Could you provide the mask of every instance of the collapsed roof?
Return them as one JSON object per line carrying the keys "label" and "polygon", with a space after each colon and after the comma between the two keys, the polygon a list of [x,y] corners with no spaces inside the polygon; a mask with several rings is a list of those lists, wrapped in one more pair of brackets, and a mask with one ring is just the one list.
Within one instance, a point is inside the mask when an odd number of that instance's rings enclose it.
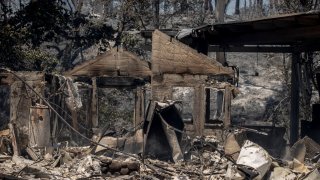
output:
{"label": "collapsed roof", "polygon": [[152,71],[153,75],[166,74],[182,74],[205,75],[226,75],[232,77],[234,73],[232,69],[227,67],[222,66],[222,64],[215,60],[203,54],[199,53],[195,50],[188,46],[158,30],[155,30],[153,34],[152,43]]}
{"label": "collapsed roof", "polygon": [[137,56],[132,53],[121,48],[114,48],[109,51],[96,57],[94,60],[90,60],[83,63],[75,67],[71,70],[66,72],[65,75],[72,76],[85,76],[89,77],[102,76],[123,76],[142,77],[142,78],[151,76],[151,71],[147,62],[142,60]]}

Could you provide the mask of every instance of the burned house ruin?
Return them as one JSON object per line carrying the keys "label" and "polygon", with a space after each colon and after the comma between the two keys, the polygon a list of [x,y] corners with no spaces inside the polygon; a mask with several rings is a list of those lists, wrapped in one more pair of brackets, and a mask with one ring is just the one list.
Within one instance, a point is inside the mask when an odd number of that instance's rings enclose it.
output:
{"label": "burned house ruin", "polygon": [[193,135],[201,135],[210,134],[210,128],[225,126],[226,127],[230,125],[230,105],[234,88],[232,84],[227,82],[233,82],[234,72],[231,68],[224,67],[218,62],[202,54],[173,38],[157,30],[153,33],[152,42],[152,97],[154,101],[174,100],[180,103],[182,110],[181,115],[185,124],[186,131]]}
{"label": "burned house ruin", "polygon": [[[299,140],[299,128],[306,124],[299,122],[299,98],[307,93],[301,72],[306,73],[306,62],[301,61],[301,53],[319,50],[319,13],[298,14],[247,22],[217,24],[191,29],[187,35],[179,39],[173,35],[156,30],[152,31],[152,48],[151,63],[143,60],[120,46],[115,47],[91,60],[85,61],[60,75],[40,72],[16,72],[0,68],[1,119],[0,144],[0,152],[4,152],[6,156],[0,156],[0,162],[15,161],[13,167],[20,162],[24,166],[16,176],[31,170],[38,172],[47,171],[52,173],[44,177],[56,177],[55,168],[70,168],[74,176],[81,172],[88,178],[106,174],[123,175],[144,171],[147,177],[153,173],[162,178],[179,177],[182,173],[192,177],[224,178],[261,179],[265,177],[287,177],[316,179],[320,177],[318,169],[320,146],[308,136]],[[283,52],[292,54],[291,93],[290,149],[289,142],[283,139],[286,129],[275,125],[255,126],[249,127],[231,123],[231,101],[239,93],[235,85],[237,80],[235,68],[226,66],[215,59],[207,56],[209,51],[218,52]],[[50,162],[44,170],[32,164],[44,161]],[[318,125],[316,112],[314,118],[308,125]],[[304,129],[301,134],[308,135],[308,130]],[[308,127],[317,133],[317,127]],[[314,105],[314,112],[319,108]],[[0,167],[7,170],[5,166]]]}

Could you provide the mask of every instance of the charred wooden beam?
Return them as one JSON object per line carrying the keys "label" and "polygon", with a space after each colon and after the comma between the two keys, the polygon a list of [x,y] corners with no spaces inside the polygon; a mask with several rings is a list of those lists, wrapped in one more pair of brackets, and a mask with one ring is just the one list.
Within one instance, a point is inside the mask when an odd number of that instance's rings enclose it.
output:
{"label": "charred wooden beam", "polygon": [[20,147],[18,143],[17,142],[17,136],[16,138],[17,133],[16,129],[15,124],[10,123],[8,124],[11,134],[11,140],[14,153],[14,155],[19,156],[20,154]]}
{"label": "charred wooden beam", "polygon": [[92,78],[92,85],[93,87],[92,92],[91,109],[92,126],[93,128],[97,128],[98,126],[98,93],[97,82],[96,78]]}
{"label": "charred wooden beam", "polygon": [[292,145],[298,140],[299,136],[299,79],[299,73],[300,67],[299,69],[300,54],[299,52],[296,52],[292,53],[292,62],[291,71],[292,69],[291,76],[291,101],[290,120],[290,144]]}
{"label": "charred wooden beam", "polygon": [[[131,86],[141,86],[147,83],[148,82],[150,82],[150,78],[141,78],[135,77],[121,76],[118,76],[114,77],[96,77],[96,83],[98,88],[118,87]],[[92,85],[93,83],[92,79],[88,77],[77,77],[73,80],[76,82],[82,82],[87,84]]]}
{"label": "charred wooden beam", "polygon": [[293,47],[288,45],[284,46],[261,46],[257,45],[245,46],[223,46],[211,45],[208,47],[208,51],[211,52],[262,52],[269,53],[267,52],[274,53],[291,53],[295,51],[315,51],[319,50],[320,47],[317,45],[312,45],[302,46],[296,47],[298,46]]}
{"label": "charred wooden beam", "polygon": [[[160,29],[160,31],[172,37],[176,36],[179,31],[178,29]],[[144,30],[140,32],[140,35],[145,38],[150,39],[152,38],[152,33],[155,31],[153,30]]]}
{"label": "charred wooden beam", "polygon": [[319,28],[320,30],[320,25],[316,25],[318,26],[304,27],[295,28],[285,29],[287,28],[269,31],[259,31],[239,33],[226,33],[220,32],[219,36],[214,36],[208,35],[207,38],[209,44],[214,45],[220,44],[237,45],[241,45],[245,44],[250,45],[286,45],[295,44],[301,42],[308,44],[319,44],[320,35]]}
{"label": "charred wooden beam", "polygon": [[231,95],[232,91],[231,93],[231,88],[230,86],[226,86],[225,90],[224,99],[224,110],[225,108],[224,117],[224,125],[225,127],[229,127],[231,124],[231,99],[232,99]]}
{"label": "charred wooden beam", "polygon": [[130,77],[97,77],[97,85],[99,88],[112,87],[130,86],[141,86],[145,84],[146,82],[146,80],[142,78]]}

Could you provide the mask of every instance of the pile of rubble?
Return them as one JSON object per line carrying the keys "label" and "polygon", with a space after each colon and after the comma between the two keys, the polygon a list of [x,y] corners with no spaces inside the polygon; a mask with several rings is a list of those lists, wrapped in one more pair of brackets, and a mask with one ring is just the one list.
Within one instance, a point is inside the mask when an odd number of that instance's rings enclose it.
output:
{"label": "pile of rubble", "polygon": [[306,137],[297,142],[290,150],[289,156],[285,159],[277,159],[270,156],[267,151],[260,146],[248,140],[244,141],[241,149],[238,141],[220,142],[213,136],[190,138],[184,149],[184,156],[183,160],[175,161],[163,161],[145,156],[145,157],[133,154],[118,152],[111,152],[109,148],[95,154],[96,145],[85,147],[61,147],[53,149],[30,149],[26,156],[10,156],[10,151],[2,149],[0,157],[0,178],[15,179],[78,179],[87,178],[106,179],[110,178],[129,179],[237,179],[320,179],[320,174],[318,170],[318,165],[320,161],[320,146],[308,137]]}
{"label": "pile of rubble", "polygon": [[[18,156],[14,128],[9,123],[9,129],[0,131],[0,179],[98,179],[118,178],[123,179],[274,179],[302,179],[313,180],[320,179],[320,174],[318,170],[320,159],[320,145],[308,137],[303,138],[294,144],[287,152],[285,158],[275,158],[270,155],[270,149],[264,148],[258,144],[241,135],[245,131],[250,131],[267,137],[267,133],[251,129],[229,129],[222,134],[225,138],[220,139],[215,136],[197,136],[192,139],[184,129],[184,123],[174,102],[162,103],[156,102],[148,113],[142,128],[135,128],[131,136],[117,137],[104,136],[103,132],[93,136],[91,140],[85,137],[92,144],[84,147],[69,147],[68,143],[58,143],[49,145],[43,141],[44,146],[39,146],[39,143],[29,143],[27,147],[20,148],[22,156]],[[279,138],[275,137],[274,142]]]}

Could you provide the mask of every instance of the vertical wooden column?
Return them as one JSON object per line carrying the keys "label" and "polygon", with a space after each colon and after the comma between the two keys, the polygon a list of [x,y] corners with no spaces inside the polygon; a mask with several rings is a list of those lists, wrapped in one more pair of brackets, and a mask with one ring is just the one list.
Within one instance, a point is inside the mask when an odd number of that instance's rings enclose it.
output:
{"label": "vertical wooden column", "polygon": [[195,93],[195,99],[194,114],[195,120],[194,118],[194,123],[196,130],[196,135],[200,135],[201,137],[204,133],[205,121],[205,109],[206,104],[205,101],[205,87],[202,83],[201,85],[197,86],[195,90],[195,92],[199,92],[197,93]]}
{"label": "vertical wooden column", "polygon": [[98,126],[98,92],[96,78],[95,76],[93,79],[92,77],[92,93],[91,110],[92,124],[92,128],[97,128]]}
{"label": "vertical wooden column", "polygon": [[73,128],[74,128],[78,131],[79,131],[78,124],[78,111],[77,110],[73,110],[71,111],[72,117],[72,124]]}
{"label": "vertical wooden column", "polygon": [[137,127],[144,119],[144,113],[145,115],[144,108],[144,89],[143,91],[142,87],[138,87],[136,88],[135,103],[135,109],[134,113],[135,117],[134,122],[134,126]]}
{"label": "vertical wooden column", "polygon": [[[93,128],[92,127],[92,114],[91,110],[92,106],[92,88],[89,88],[88,91],[88,99],[87,99],[88,101],[86,107],[86,127],[89,129]],[[88,133],[90,132],[86,132]],[[88,135],[90,134],[86,134]]]}
{"label": "vertical wooden column", "polygon": [[231,124],[231,88],[230,86],[226,86],[225,88],[224,101],[224,127],[229,127]]}
{"label": "vertical wooden column", "polygon": [[18,111],[19,104],[22,100],[21,101],[22,87],[22,83],[20,82],[14,81],[10,86],[10,119],[9,128],[11,132],[11,138],[14,154],[15,155],[19,156],[21,154],[20,150],[21,144],[19,136],[19,130],[16,126],[17,123],[18,125],[18,116],[19,118]]}
{"label": "vertical wooden column", "polygon": [[299,136],[299,69],[300,53],[298,52],[293,52],[292,55],[291,75],[291,101],[290,120],[290,144],[292,145],[298,140]]}
{"label": "vertical wooden column", "polygon": [[10,134],[11,138],[12,144],[14,155],[19,156],[20,156],[20,152],[19,143],[18,145],[16,135],[17,133],[16,128],[14,124],[10,123],[8,125],[10,130],[11,136]]}
{"label": "vertical wooden column", "polygon": [[135,127],[139,124],[140,120],[140,116],[141,110],[140,105],[141,107],[141,99],[140,94],[141,96],[140,91],[141,91],[140,87],[137,87],[135,90],[135,101],[134,116],[134,127]]}

